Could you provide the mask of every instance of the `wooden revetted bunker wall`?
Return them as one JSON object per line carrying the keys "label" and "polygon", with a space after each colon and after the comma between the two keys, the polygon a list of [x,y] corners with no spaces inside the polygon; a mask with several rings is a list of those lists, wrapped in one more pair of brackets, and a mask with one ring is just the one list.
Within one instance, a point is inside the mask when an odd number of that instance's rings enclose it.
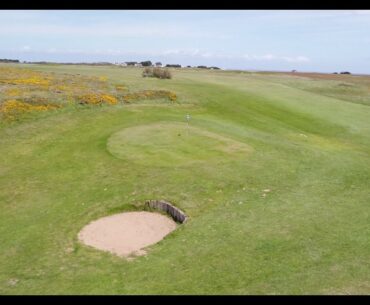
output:
{"label": "wooden revetted bunker wall", "polygon": [[183,223],[187,220],[187,218],[186,214],[176,207],[171,204],[171,203],[161,200],[146,200],[145,205],[151,208],[158,209],[165,212],[171,216],[176,222]]}

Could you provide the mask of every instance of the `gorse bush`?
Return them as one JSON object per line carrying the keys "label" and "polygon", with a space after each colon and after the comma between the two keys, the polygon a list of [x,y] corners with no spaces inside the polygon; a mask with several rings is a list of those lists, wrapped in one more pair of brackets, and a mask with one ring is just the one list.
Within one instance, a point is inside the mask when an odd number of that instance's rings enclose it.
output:
{"label": "gorse bush", "polygon": [[171,73],[168,69],[154,68],[153,71],[154,76],[160,78],[166,79],[170,79],[172,78],[172,74]]}
{"label": "gorse bush", "polygon": [[144,69],[142,75],[144,77],[153,77],[153,69],[148,67],[147,67],[145,68]]}
{"label": "gorse bush", "polygon": [[87,95],[83,95],[78,98],[79,104],[86,104],[95,105],[108,104],[113,105],[118,103],[118,101],[116,97],[106,94],[85,94]]}
{"label": "gorse bush", "polygon": [[31,70],[31,69],[8,67],[0,67],[0,120],[14,120],[26,113],[30,112],[51,110],[63,107],[71,103],[100,105],[103,104],[114,105],[119,102],[115,96],[116,92],[111,92],[106,76],[86,76],[49,73]]}
{"label": "gorse bush", "polygon": [[116,91],[120,92],[123,91],[127,91],[128,90],[126,86],[119,84],[121,85],[115,85],[115,87]]}
{"label": "gorse bush", "polygon": [[[53,110],[75,104],[82,105],[100,106],[105,105],[111,106],[120,103],[129,103],[141,100],[154,100],[159,99],[163,100],[176,101],[177,97],[175,93],[169,91],[157,90],[145,90],[137,92],[130,92],[130,88],[123,84],[109,84],[107,76],[85,76],[78,74],[51,73],[36,71],[30,69],[0,66],[0,122],[5,121],[16,120],[27,113]],[[151,77],[166,78],[171,78],[171,73],[166,69],[146,67],[143,74]]]}
{"label": "gorse bush", "polygon": [[177,98],[176,94],[170,91],[162,90],[145,90],[141,91],[129,93],[128,93],[122,96],[123,101],[127,103],[130,103],[134,101],[143,100],[144,100],[167,99],[173,102],[174,102],[178,99]]}
{"label": "gorse bush", "polygon": [[44,103],[37,104],[33,103],[29,103],[24,101],[14,100],[8,100],[6,101],[0,105],[0,117],[10,120],[16,119],[20,114],[23,114],[28,112],[37,111],[44,111],[57,109],[62,107],[60,105]]}
{"label": "gorse bush", "polygon": [[172,74],[171,73],[168,69],[164,69],[157,67],[154,68],[146,67],[143,72],[143,77],[154,77],[162,79],[170,79],[172,78]]}

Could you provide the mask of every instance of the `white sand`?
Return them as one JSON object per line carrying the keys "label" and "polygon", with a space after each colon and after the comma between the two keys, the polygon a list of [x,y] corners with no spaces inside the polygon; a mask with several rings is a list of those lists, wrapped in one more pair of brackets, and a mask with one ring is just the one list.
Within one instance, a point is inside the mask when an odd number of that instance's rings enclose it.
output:
{"label": "white sand", "polygon": [[176,228],[176,223],[170,218],[160,214],[149,212],[142,211],[138,212],[127,212],[101,218],[86,225],[80,232],[78,236],[79,240],[85,244],[96,248],[102,250],[111,252],[120,256],[139,255],[146,254],[141,249],[150,245],[157,243]]}

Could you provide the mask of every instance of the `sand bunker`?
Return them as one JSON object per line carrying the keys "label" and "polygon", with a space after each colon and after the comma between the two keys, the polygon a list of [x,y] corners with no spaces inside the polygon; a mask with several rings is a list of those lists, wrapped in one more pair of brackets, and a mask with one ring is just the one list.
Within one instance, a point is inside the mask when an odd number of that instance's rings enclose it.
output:
{"label": "sand bunker", "polygon": [[146,254],[142,249],[150,245],[157,243],[176,228],[176,223],[168,217],[157,213],[141,211],[139,212],[128,212],[101,218],[85,226],[80,232],[78,236],[79,240],[85,244],[101,250],[108,251],[120,256],[141,255]]}

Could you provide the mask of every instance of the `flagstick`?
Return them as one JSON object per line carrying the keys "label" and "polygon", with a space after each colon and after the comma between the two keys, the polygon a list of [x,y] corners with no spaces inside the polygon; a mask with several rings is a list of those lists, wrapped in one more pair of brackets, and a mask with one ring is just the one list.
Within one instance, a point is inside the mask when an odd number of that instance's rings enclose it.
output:
{"label": "flagstick", "polygon": [[190,116],[189,114],[188,114],[186,115],[187,123],[187,133],[186,133],[188,137],[189,126]]}

